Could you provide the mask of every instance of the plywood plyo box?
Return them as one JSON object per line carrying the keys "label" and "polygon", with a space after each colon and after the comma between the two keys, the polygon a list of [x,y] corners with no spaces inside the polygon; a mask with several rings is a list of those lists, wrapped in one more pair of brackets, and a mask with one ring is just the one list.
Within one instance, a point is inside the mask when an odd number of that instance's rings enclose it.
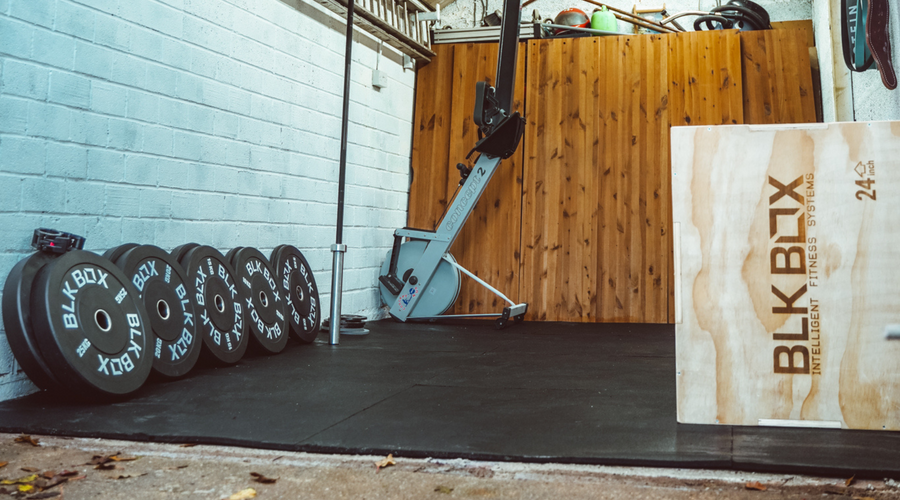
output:
{"label": "plywood plyo box", "polygon": [[679,423],[818,426],[857,429],[900,430],[900,340],[886,340],[887,333],[900,329],[900,122],[756,126],[676,127],[672,129],[672,178],[676,295],[677,405]]}

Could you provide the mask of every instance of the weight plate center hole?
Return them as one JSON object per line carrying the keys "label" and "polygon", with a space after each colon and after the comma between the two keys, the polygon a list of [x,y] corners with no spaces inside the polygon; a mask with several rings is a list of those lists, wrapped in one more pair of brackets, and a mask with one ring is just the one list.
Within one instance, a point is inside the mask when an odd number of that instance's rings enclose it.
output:
{"label": "weight plate center hole", "polygon": [[222,296],[218,294],[214,296],[214,302],[215,306],[219,313],[224,313],[225,309],[225,302]]}
{"label": "weight plate center hole", "polygon": [[296,294],[298,298],[298,300],[303,301],[304,299],[304,295],[302,287],[298,285],[295,289]]}
{"label": "weight plate center hole", "polygon": [[164,300],[159,300],[157,303],[157,310],[160,318],[164,320],[168,320],[170,316],[170,309],[168,303]]}
{"label": "weight plate center hole", "polygon": [[98,309],[95,313],[94,317],[96,325],[101,331],[105,332],[109,332],[112,327],[111,323],[111,319],[109,315],[106,311],[102,309]]}
{"label": "weight plate center hole", "polygon": [[261,306],[263,307],[267,307],[268,305],[268,298],[264,291],[260,291],[259,294],[259,301]]}

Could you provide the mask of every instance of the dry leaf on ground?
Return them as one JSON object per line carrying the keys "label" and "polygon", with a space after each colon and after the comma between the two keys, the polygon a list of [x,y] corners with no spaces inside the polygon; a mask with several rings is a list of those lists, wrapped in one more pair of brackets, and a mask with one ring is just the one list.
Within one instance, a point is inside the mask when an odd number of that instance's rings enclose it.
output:
{"label": "dry leaf on ground", "polygon": [[14,439],[15,442],[20,443],[27,443],[33,446],[40,446],[38,438],[34,438],[30,435],[22,434]]}
{"label": "dry leaf on ground", "polygon": [[0,468],[4,467],[10,463],[6,461],[2,461],[1,463],[0,461]]}
{"label": "dry leaf on ground", "polygon": [[434,491],[439,493],[448,494],[452,493],[453,490],[454,489],[446,486],[440,485],[436,487]]}
{"label": "dry leaf on ground", "polygon": [[57,476],[53,478],[48,480],[40,479],[33,484],[38,487],[42,491],[50,489],[60,484],[67,482],[71,478],[62,476]]}
{"label": "dry leaf on ground", "polygon": [[73,476],[76,476],[78,473],[78,471],[77,471],[64,470],[56,475],[60,476],[67,477]]}
{"label": "dry leaf on ground", "polygon": [[855,480],[855,474],[849,478],[845,481],[845,486],[848,486],[852,485]]}
{"label": "dry leaf on ground", "polygon": [[111,477],[111,479],[119,480],[123,479],[127,479],[144,476],[148,474],[146,473],[135,473],[133,474],[121,474],[117,476]]}
{"label": "dry leaf on ground", "polygon": [[38,500],[52,498],[59,496],[61,492],[55,491],[51,492],[44,492],[33,495],[26,497],[26,500]]}
{"label": "dry leaf on ground", "polygon": [[45,471],[40,475],[47,479],[52,479],[56,474],[55,472],[51,470],[46,470],[48,471]]}
{"label": "dry leaf on ground", "polygon": [[31,474],[33,475],[25,476],[15,479],[9,479],[0,481],[0,485],[4,485],[23,484],[34,482],[39,477],[35,474]]}
{"label": "dry leaf on ground", "polygon": [[22,467],[19,469],[25,472],[39,472],[40,470],[39,468],[33,467]]}
{"label": "dry leaf on ground", "polygon": [[172,467],[168,467],[167,470],[175,470],[187,468],[189,466],[186,464],[184,465],[180,465]]}
{"label": "dry leaf on ground", "polygon": [[195,443],[184,443],[186,444],[181,444],[180,447],[185,448],[187,448],[197,446],[197,444]]}
{"label": "dry leaf on ground", "polygon": [[380,469],[390,466],[397,464],[396,463],[391,453],[388,456],[379,462],[376,463],[376,472],[380,471]]}
{"label": "dry leaf on ground", "polygon": [[119,469],[123,468],[112,463],[105,463],[103,464],[99,464],[95,466],[94,467],[95,470],[112,470]]}
{"label": "dry leaf on ground", "polygon": [[264,484],[275,484],[278,478],[269,478],[259,473],[255,472],[250,472],[250,475],[254,477],[254,481]]}
{"label": "dry leaf on ground", "polygon": [[465,470],[476,477],[483,478],[491,478],[494,474],[492,470],[488,467],[470,467]]}
{"label": "dry leaf on ground", "polygon": [[767,487],[758,481],[753,481],[755,482],[747,482],[745,485],[745,489],[751,490],[766,491]]}
{"label": "dry leaf on ground", "polygon": [[256,490],[252,488],[247,488],[231,495],[227,500],[247,500],[256,497]]}
{"label": "dry leaf on ground", "polygon": [[109,456],[109,460],[112,461],[121,462],[130,461],[134,461],[140,458],[141,457],[134,456],[136,457],[127,457],[119,456],[119,454],[115,454],[117,455],[113,455]]}
{"label": "dry leaf on ground", "polygon": [[17,489],[21,492],[26,493],[30,493],[34,491],[35,491],[35,487],[33,485],[29,484],[22,484],[17,486]]}

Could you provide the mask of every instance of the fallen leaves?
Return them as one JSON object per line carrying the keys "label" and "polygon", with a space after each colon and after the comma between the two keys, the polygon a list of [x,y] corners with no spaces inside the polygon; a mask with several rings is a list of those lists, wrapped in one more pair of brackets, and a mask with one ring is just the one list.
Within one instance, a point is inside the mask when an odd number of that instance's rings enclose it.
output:
{"label": "fallen leaves", "polygon": [[34,438],[30,435],[22,434],[14,439],[14,442],[19,443],[27,443],[32,445],[36,447],[41,446],[38,438]]}
{"label": "fallen leaves", "polygon": [[470,467],[465,469],[466,471],[476,477],[481,478],[491,478],[494,474],[492,470],[488,467]]}
{"label": "fallen leaves", "polygon": [[52,492],[44,492],[29,496],[26,500],[39,500],[57,497],[61,493],[57,491]]}
{"label": "fallen leaves", "polygon": [[845,481],[845,486],[849,487],[850,486],[852,485],[855,480],[855,474],[849,478]]}
{"label": "fallen leaves", "polygon": [[250,472],[250,475],[254,478],[253,480],[259,483],[266,484],[275,484],[278,478],[269,478],[259,473],[255,472]]}
{"label": "fallen leaves", "polygon": [[186,444],[181,444],[180,447],[185,448],[194,447],[198,445],[195,443],[184,443]]}
{"label": "fallen leaves", "polygon": [[749,490],[766,491],[767,487],[758,481],[753,481],[755,482],[747,482],[744,487]]}
{"label": "fallen leaves", "polygon": [[376,468],[376,472],[378,472],[383,468],[395,465],[396,463],[391,453],[387,457],[380,461],[375,464]]}
{"label": "fallen leaves", "polygon": [[10,462],[4,461],[2,462],[0,462],[0,468],[5,467]]}
{"label": "fallen leaves", "polygon": [[111,477],[110,479],[118,480],[134,478],[139,477],[146,475],[147,475],[146,471],[145,473],[123,474],[117,475],[119,476]]}
{"label": "fallen leaves", "polygon": [[452,493],[453,490],[454,489],[446,486],[440,485],[434,489],[434,491],[439,493],[448,494]]}
{"label": "fallen leaves", "polygon": [[120,468],[112,462],[123,462],[136,460],[140,457],[122,457],[120,452],[108,455],[94,455],[91,460],[84,465],[94,465],[94,469],[99,470],[112,470]]}
{"label": "fallen leaves", "polygon": [[28,476],[24,476],[16,479],[8,479],[0,481],[0,485],[26,484],[36,481],[38,478],[38,474],[33,474]]}
{"label": "fallen leaves", "polygon": [[25,472],[29,472],[33,473],[35,472],[39,472],[40,470],[39,468],[31,467],[22,467],[19,469]]}
{"label": "fallen leaves", "polygon": [[228,500],[247,500],[251,498],[256,498],[256,490],[252,488],[248,488],[235,493],[228,498]]}

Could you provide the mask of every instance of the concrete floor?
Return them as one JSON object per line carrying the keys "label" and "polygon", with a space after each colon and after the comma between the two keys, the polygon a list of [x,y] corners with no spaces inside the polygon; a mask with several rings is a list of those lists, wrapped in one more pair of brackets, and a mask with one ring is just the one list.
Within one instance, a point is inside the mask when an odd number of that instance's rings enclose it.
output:
{"label": "concrete floor", "polygon": [[[204,445],[185,447],[179,445],[93,439],[35,436],[41,446],[15,442],[16,434],[0,434],[0,462],[10,462],[0,469],[0,478],[13,479],[50,470],[56,473],[66,470],[78,472],[72,479],[43,493],[60,493],[56,498],[150,499],[179,497],[221,500],[250,487],[256,491],[256,498],[365,499],[475,498],[568,499],[640,498],[645,499],[767,499],[776,498],[805,499],[900,499],[900,484],[891,480],[859,480],[846,487],[844,478],[824,478],[724,471],[567,465],[396,458],[396,465],[376,471],[375,463],[385,457],[350,455],[326,455]],[[86,463],[95,455],[115,455],[140,458],[134,461],[112,462],[119,468],[101,471]],[[278,480],[273,484],[254,483],[251,471]],[[747,482],[765,485],[766,491],[746,489]]]}

